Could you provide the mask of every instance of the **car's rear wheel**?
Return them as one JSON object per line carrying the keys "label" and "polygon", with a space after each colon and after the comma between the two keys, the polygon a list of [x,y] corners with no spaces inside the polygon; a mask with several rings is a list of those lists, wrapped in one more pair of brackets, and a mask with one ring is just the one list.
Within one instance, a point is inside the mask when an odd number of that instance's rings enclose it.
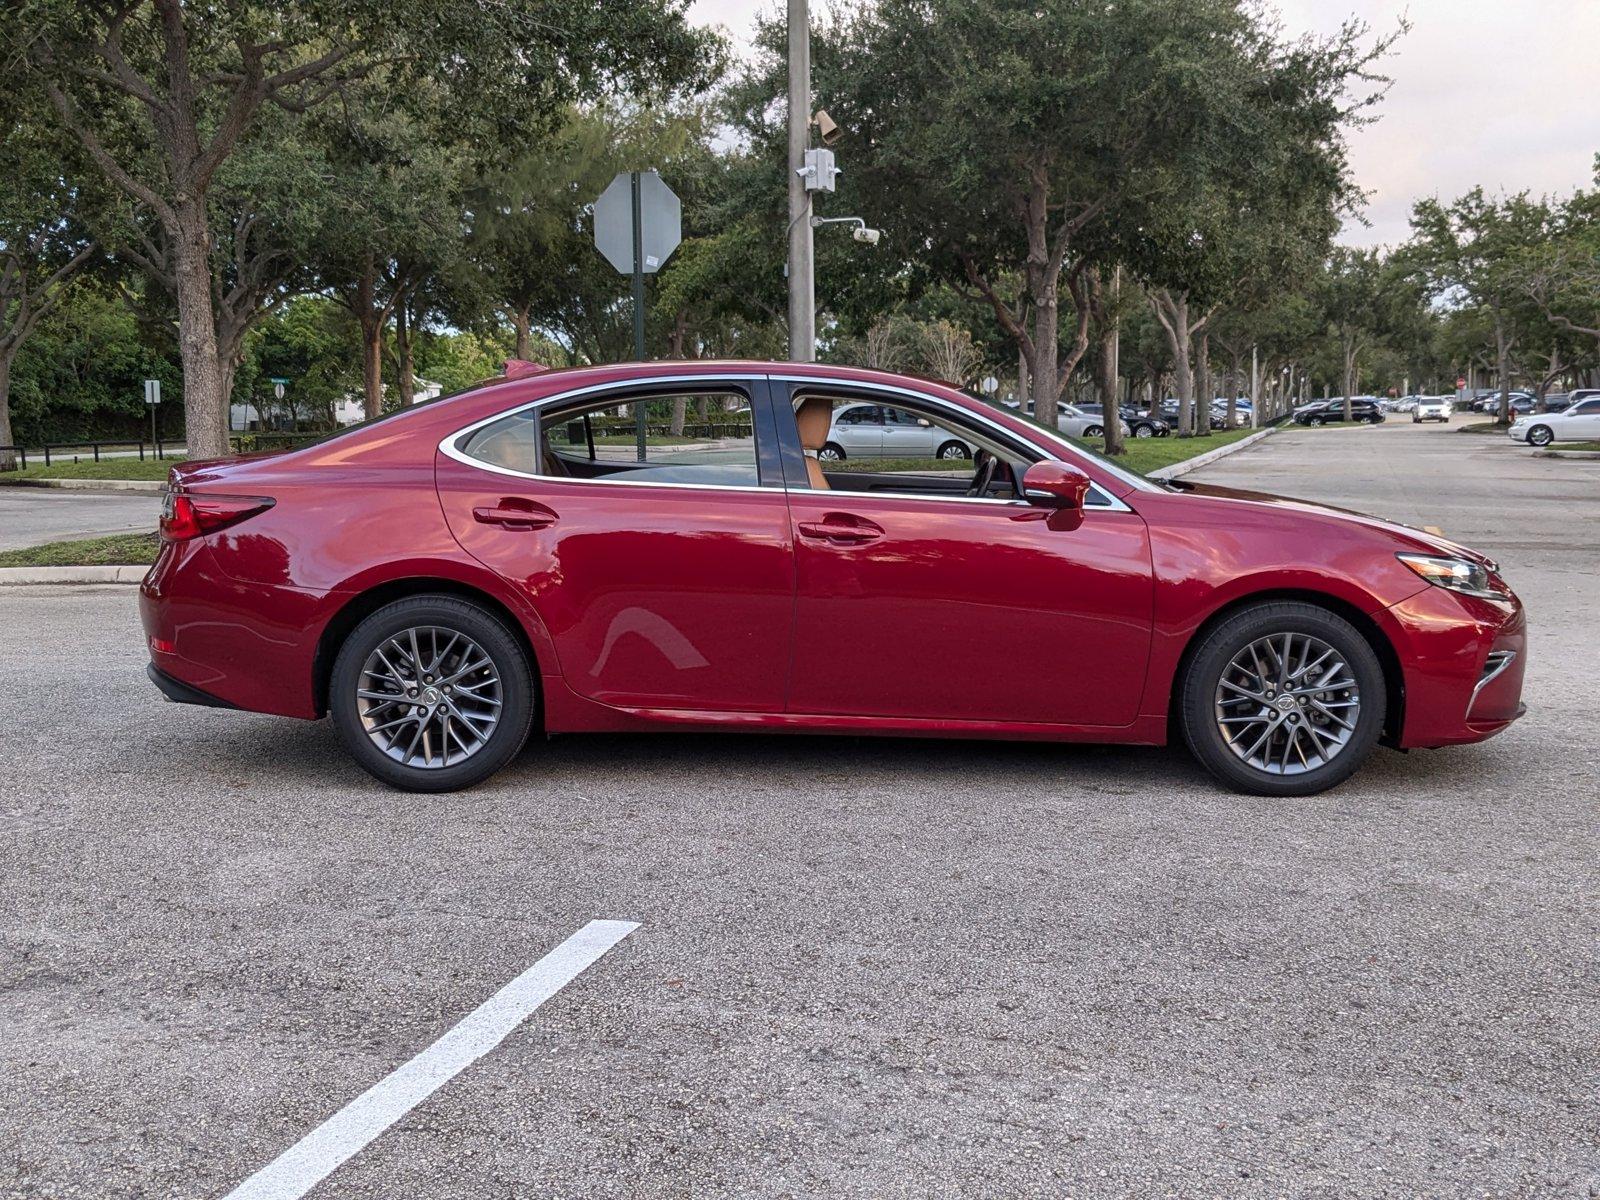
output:
{"label": "car's rear wheel", "polygon": [[1319,417],[1313,417],[1308,419],[1307,424],[1313,427],[1320,427],[1323,423],[1323,419]]}
{"label": "car's rear wheel", "polygon": [[842,461],[846,459],[846,454],[842,447],[835,443],[828,442],[818,451],[817,456],[820,461]]}
{"label": "car's rear wheel", "polygon": [[938,459],[947,460],[964,460],[971,457],[970,449],[964,444],[956,441],[950,441],[942,445],[937,452]]}
{"label": "car's rear wheel", "polygon": [[1184,738],[1194,755],[1215,777],[1237,790],[1266,796],[1297,796],[1317,793],[1344,781],[1362,764],[1377,743],[1385,720],[1386,692],[1382,667],[1371,645],[1348,621],[1318,606],[1292,600],[1255,604],[1232,615],[1207,634],[1190,659],[1180,685],[1178,714]]}
{"label": "car's rear wheel", "polygon": [[1527,439],[1529,443],[1537,447],[1544,447],[1552,443],[1554,439],[1553,432],[1547,425],[1536,425],[1528,431]]}
{"label": "car's rear wheel", "polygon": [[531,666],[516,639],[499,619],[480,606],[452,596],[423,594],[386,605],[359,623],[340,646],[329,682],[329,709],[347,749],[363,768],[387,784],[411,792],[446,792],[468,787],[492,775],[522,749],[535,715]]}

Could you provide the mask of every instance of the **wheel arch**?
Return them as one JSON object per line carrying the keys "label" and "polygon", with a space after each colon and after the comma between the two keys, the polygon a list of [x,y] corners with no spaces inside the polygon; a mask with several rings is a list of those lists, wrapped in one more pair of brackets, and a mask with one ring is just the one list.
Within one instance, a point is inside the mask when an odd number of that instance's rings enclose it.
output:
{"label": "wheel arch", "polygon": [[1389,638],[1375,621],[1356,605],[1331,593],[1304,588],[1273,588],[1234,597],[1209,614],[1188,637],[1170,681],[1168,704],[1168,728],[1176,728],[1177,709],[1185,675],[1195,652],[1211,630],[1244,608],[1277,601],[1295,601],[1320,607],[1348,621],[1371,646],[1378,658],[1385,677],[1386,707],[1382,744],[1396,747],[1404,726],[1405,689],[1403,668],[1398,653]]}
{"label": "wheel arch", "polygon": [[541,660],[524,622],[506,602],[488,590],[465,581],[440,575],[410,575],[387,580],[348,594],[345,601],[326,622],[318,638],[312,664],[313,706],[318,717],[327,713],[329,684],[335,658],[346,637],[365,618],[390,603],[413,596],[433,594],[446,595],[472,602],[490,612],[506,626],[527,657],[535,689],[536,721],[543,710]]}

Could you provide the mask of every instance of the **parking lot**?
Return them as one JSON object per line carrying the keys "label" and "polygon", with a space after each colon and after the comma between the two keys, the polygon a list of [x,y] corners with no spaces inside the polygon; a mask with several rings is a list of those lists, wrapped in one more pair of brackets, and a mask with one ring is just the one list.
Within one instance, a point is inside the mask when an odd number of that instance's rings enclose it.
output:
{"label": "parking lot", "polygon": [[851,738],[587,737],[532,744],[517,765],[464,796],[419,797],[384,790],[343,757],[331,726],[163,704],[149,683],[131,587],[0,589],[0,831],[1,1196],[222,1197],[444,1034],[591,919],[638,923],[507,1036],[339,1165],[310,1195],[332,1197],[1077,1196],[1600,1196],[1600,1018],[1595,889],[1600,766],[1593,720],[1600,562],[1600,463],[1532,458],[1497,439],[1393,420],[1380,428],[1283,430],[1191,478],[1315,498],[1436,529],[1496,556],[1531,610],[1528,717],[1495,741],[1445,752],[1380,753],[1353,781],[1327,796],[1281,802],[1222,793],[1181,751]]}

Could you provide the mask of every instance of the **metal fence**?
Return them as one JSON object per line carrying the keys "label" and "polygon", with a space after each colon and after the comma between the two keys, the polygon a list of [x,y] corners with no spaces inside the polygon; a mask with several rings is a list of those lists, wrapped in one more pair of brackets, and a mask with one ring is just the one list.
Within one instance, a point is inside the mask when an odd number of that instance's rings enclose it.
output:
{"label": "metal fence", "polygon": [[[0,445],[0,470],[28,469],[30,453],[47,467],[61,461],[80,462],[87,456],[97,463],[102,461],[102,454],[122,450],[136,450],[139,462],[147,459],[163,460],[171,455],[172,447],[163,441],[97,441],[50,443],[32,449],[19,445]],[[130,454],[116,457],[134,457]]]}

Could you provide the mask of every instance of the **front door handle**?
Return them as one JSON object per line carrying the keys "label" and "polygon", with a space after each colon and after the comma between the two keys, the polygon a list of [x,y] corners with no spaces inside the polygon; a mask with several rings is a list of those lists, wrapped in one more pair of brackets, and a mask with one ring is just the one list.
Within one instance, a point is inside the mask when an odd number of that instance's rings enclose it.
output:
{"label": "front door handle", "polygon": [[474,507],[473,518],[480,523],[500,526],[509,530],[529,531],[548,527],[558,519],[558,514],[553,510],[530,501],[507,498],[492,506]]}
{"label": "front door handle", "polygon": [[797,523],[798,532],[805,537],[838,545],[855,545],[875,541],[884,536],[882,528],[865,519],[838,514],[830,514],[821,522],[802,521]]}

